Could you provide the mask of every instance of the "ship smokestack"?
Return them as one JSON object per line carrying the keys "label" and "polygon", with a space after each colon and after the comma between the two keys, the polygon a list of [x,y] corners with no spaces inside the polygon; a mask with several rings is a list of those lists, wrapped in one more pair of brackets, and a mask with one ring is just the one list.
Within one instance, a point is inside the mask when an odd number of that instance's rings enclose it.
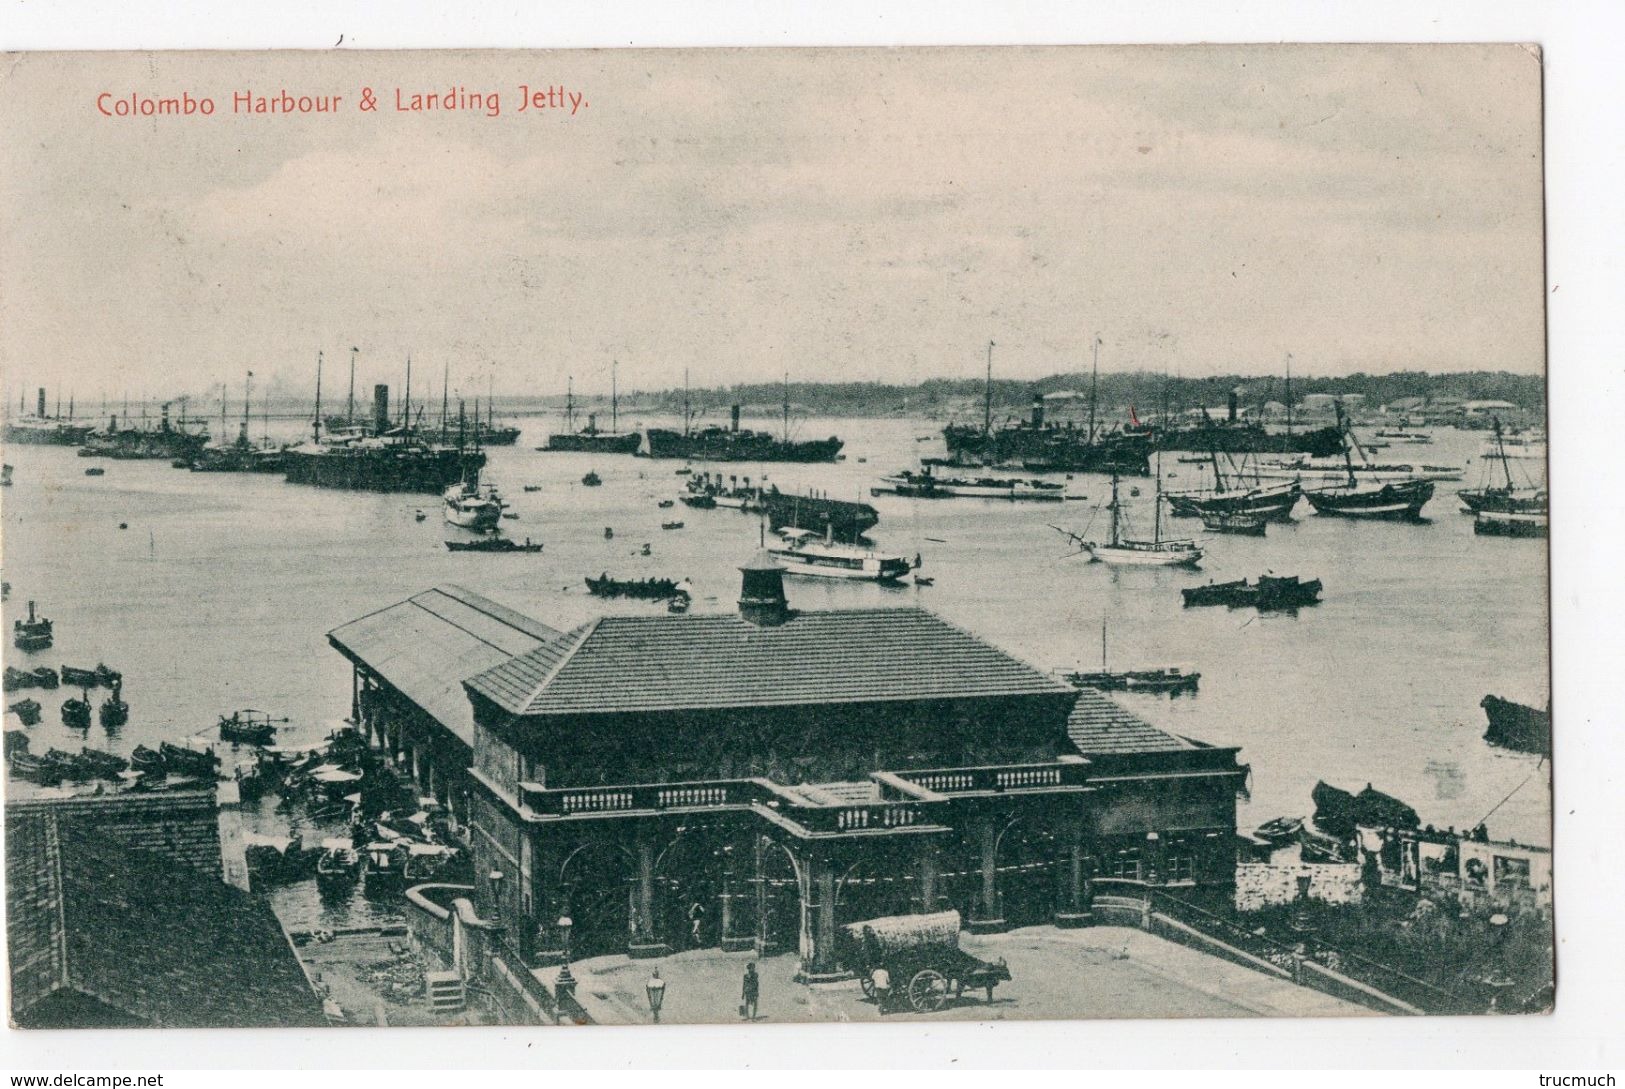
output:
{"label": "ship smokestack", "polygon": [[374,428],[376,433],[381,435],[389,430],[389,388],[387,384],[376,384],[374,388]]}
{"label": "ship smokestack", "polygon": [[166,432],[170,430],[169,417],[169,403],[165,402],[161,407],[161,422],[160,427],[162,431]]}
{"label": "ship smokestack", "polygon": [[1231,390],[1228,396],[1228,421],[1234,423],[1237,419],[1238,413],[1239,397],[1237,391]]}
{"label": "ship smokestack", "polygon": [[40,387],[37,392],[37,416],[43,419],[46,415],[46,388]]}
{"label": "ship smokestack", "polygon": [[731,430],[736,433],[740,430],[740,405],[735,404],[731,406]]}
{"label": "ship smokestack", "polygon": [[750,562],[740,568],[742,575],[742,590],[738,604],[741,618],[747,622],[757,626],[776,626],[784,623],[791,617],[784,588],[783,572],[765,549],[756,554]]}
{"label": "ship smokestack", "polygon": [[1032,399],[1031,418],[1032,428],[1043,428],[1045,417],[1045,407],[1042,395],[1035,392]]}

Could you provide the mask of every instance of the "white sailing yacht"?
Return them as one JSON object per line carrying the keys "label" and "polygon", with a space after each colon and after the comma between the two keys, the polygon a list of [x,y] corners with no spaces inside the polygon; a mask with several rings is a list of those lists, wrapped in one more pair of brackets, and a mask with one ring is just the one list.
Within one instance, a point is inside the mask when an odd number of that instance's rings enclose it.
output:
{"label": "white sailing yacht", "polygon": [[1067,533],[1082,549],[1090,554],[1091,561],[1117,565],[1150,566],[1196,566],[1205,553],[1193,538],[1162,539],[1160,534],[1162,497],[1160,470],[1157,474],[1158,485],[1156,494],[1153,538],[1149,540],[1135,539],[1126,534],[1131,531],[1118,495],[1119,477],[1114,473],[1111,480],[1112,494],[1107,508],[1111,513],[1109,541],[1102,543],[1086,540],[1074,534]]}

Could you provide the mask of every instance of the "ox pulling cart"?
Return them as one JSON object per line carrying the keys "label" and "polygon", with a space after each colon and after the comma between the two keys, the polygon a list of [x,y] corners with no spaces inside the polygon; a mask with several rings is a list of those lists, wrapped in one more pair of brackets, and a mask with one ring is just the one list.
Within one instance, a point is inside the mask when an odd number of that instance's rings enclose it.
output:
{"label": "ox pulling cart", "polygon": [[[1004,960],[985,962],[959,948],[961,920],[957,910],[930,914],[889,916],[842,927],[848,948],[847,962],[858,972],[864,995],[886,1008],[904,1008],[923,1013],[939,1010],[967,989],[984,990],[990,1003],[997,984],[1012,979]],[[890,987],[877,987],[876,970],[883,969]]]}

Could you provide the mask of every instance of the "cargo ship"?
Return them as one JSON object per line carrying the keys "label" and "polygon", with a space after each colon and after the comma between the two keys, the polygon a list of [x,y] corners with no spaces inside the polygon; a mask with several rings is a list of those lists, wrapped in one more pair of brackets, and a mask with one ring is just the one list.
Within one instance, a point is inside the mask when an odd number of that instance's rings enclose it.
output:
{"label": "cargo ship", "polygon": [[760,494],[760,501],[767,514],[769,527],[775,532],[787,528],[808,530],[843,541],[855,541],[879,522],[879,513],[874,507],[865,503],[832,499],[815,493],[792,494],[779,491],[776,486],[770,486]]}
{"label": "cargo ship", "polygon": [[589,412],[586,427],[578,432],[575,428],[575,409],[573,395],[573,379],[567,387],[567,399],[565,412],[566,432],[549,435],[546,445],[536,449],[547,452],[580,452],[636,454],[642,441],[642,436],[636,432],[621,433],[618,429],[618,388],[612,367],[611,427],[607,432],[597,428],[597,415]]}
{"label": "cargo ship", "polygon": [[390,430],[388,415],[388,385],[375,385],[375,411],[371,434],[323,442],[320,406],[320,362],[318,366],[317,404],[311,441],[289,449],[283,455],[287,482],[338,489],[439,494],[466,479],[477,479],[487,460],[483,450],[468,444],[427,443],[404,427]]}
{"label": "cargo ship", "polygon": [[845,444],[838,437],[810,440],[795,440],[760,431],[739,428],[740,405],[731,407],[731,426],[726,428],[716,426],[680,431],[650,428],[645,433],[645,441],[638,453],[644,457],[718,461],[779,462],[834,462]]}
{"label": "cargo ship", "polygon": [[125,460],[148,459],[167,459],[188,464],[208,442],[210,436],[206,429],[191,430],[184,423],[172,424],[169,415],[169,403],[162,405],[160,424],[157,428],[139,428],[121,425],[118,416],[111,416],[106,430],[92,431],[77,451],[80,457],[102,457]]}
{"label": "cargo ship", "polygon": [[838,437],[810,440],[795,440],[790,437],[790,411],[787,381],[783,406],[783,436],[740,428],[740,405],[732,404],[730,427],[712,426],[693,430],[685,375],[684,426],[682,431],[648,428],[638,454],[652,458],[678,458],[694,460],[770,462],[834,462],[845,444]]}
{"label": "cargo ship", "polygon": [[38,388],[36,413],[31,416],[26,414],[26,409],[20,404],[20,417],[7,422],[4,431],[4,443],[20,445],[51,445],[78,446],[95,430],[93,424],[75,422],[73,418],[73,403],[71,397],[68,417],[46,415],[46,389]]}
{"label": "cargo ship", "polygon": [[1014,465],[1030,471],[1117,473],[1121,475],[1149,475],[1153,430],[1134,421],[1130,427],[1097,429],[1098,337],[1092,374],[1087,427],[1046,422],[1044,398],[1035,392],[1029,417],[994,428],[992,417],[992,341],[989,345],[984,400],[984,417],[981,426],[951,423],[942,431],[950,463],[957,466],[986,465]]}
{"label": "cargo ship", "polygon": [[1189,427],[1166,429],[1156,438],[1159,450],[1252,454],[1262,453],[1301,454],[1324,458],[1340,455],[1343,449],[1341,427],[1324,426],[1294,433],[1291,413],[1292,397],[1290,355],[1286,369],[1286,428],[1284,432],[1271,432],[1259,424],[1239,420],[1239,392],[1233,389],[1229,394],[1225,421],[1215,421],[1204,409],[1200,423]]}

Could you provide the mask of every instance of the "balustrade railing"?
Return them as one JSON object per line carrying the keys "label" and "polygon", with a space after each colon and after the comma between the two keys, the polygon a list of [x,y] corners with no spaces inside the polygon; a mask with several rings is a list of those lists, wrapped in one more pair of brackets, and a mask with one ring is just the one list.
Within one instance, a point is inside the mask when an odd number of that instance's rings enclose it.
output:
{"label": "balustrade railing", "polygon": [[530,812],[539,816],[569,816],[623,812],[707,808],[743,808],[753,803],[779,797],[770,785],[758,780],[723,780],[707,782],[625,785],[545,789],[521,784],[522,802]]}
{"label": "balustrade railing", "polygon": [[1085,784],[1090,777],[1089,765],[1081,762],[1024,765],[997,767],[981,767],[895,772],[897,778],[941,794],[988,793],[1049,788]]}

